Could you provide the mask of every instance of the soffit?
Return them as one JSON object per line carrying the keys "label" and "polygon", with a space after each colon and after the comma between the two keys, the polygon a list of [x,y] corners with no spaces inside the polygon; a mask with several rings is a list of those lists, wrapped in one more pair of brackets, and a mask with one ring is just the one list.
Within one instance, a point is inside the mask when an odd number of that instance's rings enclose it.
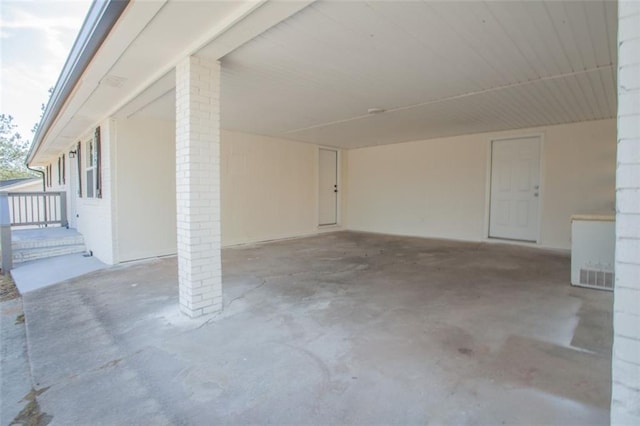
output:
{"label": "soffit", "polygon": [[[616,113],[616,54],[617,4],[612,2],[337,2],[318,1],[222,58],[222,124],[224,128],[338,147],[351,148],[452,135],[612,118]],[[375,115],[366,114],[369,108],[384,108],[386,113]]]}
{"label": "soffit", "polygon": [[[117,22],[88,66],[45,136],[31,165],[44,165],[56,158],[59,152],[87,133],[102,120],[130,107],[137,102],[137,108],[159,98],[167,91],[166,84],[173,74],[174,67],[184,57],[194,54],[202,49],[201,54],[219,55],[217,59],[261,32],[304,7],[308,2],[285,2],[274,5],[260,0],[206,1],[157,0],[153,1],[132,1]],[[156,94],[158,85],[165,89],[163,93]],[[170,82],[169,91],[176,83]]]}

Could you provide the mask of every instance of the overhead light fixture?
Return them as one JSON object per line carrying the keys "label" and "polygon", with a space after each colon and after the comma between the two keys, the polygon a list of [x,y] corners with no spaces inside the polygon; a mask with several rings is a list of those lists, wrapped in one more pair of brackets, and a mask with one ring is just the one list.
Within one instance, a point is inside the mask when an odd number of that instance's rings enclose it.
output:
{"label": "overhead light fixture", "polygon": [[71,150],[73,151],[69,151],[69,158],[75,158],[77,153],[77,151],[75,150]]}
{"label": "overhead light fixture", "polygon": [[367,112],[372,115],[376,114],[380,114],[386,112],[386,109],[380,108],[369,108]]}

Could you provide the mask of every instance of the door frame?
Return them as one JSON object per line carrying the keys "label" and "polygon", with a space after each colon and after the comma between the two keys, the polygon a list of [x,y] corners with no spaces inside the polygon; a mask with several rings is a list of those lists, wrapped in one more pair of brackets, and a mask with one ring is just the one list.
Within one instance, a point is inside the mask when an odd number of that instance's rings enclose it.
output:
{"label": "door frame", "polygon": [[[533,133],[514,134],[488,138],[486,144],[486,160],[485,183],[485,208],[483,224],[484,228],[483,233],[483,241],[488,242],[506,243],[524,245],[533,245],[542,246],[542,223],[545,188],[545,164],[544,160],[545,132],[531,132]],[[491,191],[492,159],[492,151],[493,141],[521,139],[527,138],[538,138],[540,150],[539,151],[539,180],[538,223],[536,241],[530,241],[512,240],[496,238],[489,235],[490,229]]]}
{"label": "door frame", "polygon": [[[341,227],[342,221],[342,159],[342,153],[340,149],[334,147],[319,145],[317,146],[315,163],[316,165],[316,178],[315,187],[317,188],[316,193],[315,220],[316,227],[319,231],[324,229],[333,230],[332,228],[336,228]],[[336,224],[319,225],[320,217],[319,211],[320,205],[320,193],[319,189],[320,175],[320,149],[327,150],[336,152],[336,182],[338,190],[336,198]]]}

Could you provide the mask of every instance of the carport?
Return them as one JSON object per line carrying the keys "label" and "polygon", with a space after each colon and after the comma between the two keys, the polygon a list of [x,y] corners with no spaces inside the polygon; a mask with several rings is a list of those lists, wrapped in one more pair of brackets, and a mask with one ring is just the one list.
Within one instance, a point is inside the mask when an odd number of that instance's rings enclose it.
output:
{"label": "carport", "polygon": [[[81,157],[68,188],[84,197],[71,206],[75,224],[98,257],[111,264],[177,253],[181,310],[192,318],[219,312],[223,306],[221,248],[226,246],[345,230],[466,241],[499,251],[489,243],[509,241],[515,246],[568,252],[571,214],[618,209],[616,288],[631,300],[637,300],[637,143],[637,6],[631,3],[595,2],[526,3],[316,2],[154,3],[132,2],[119,14],[83,72],[82,82],[70,80],[64,108],[48,107],[30,159],[33,164],[47,165],[71,148],[86,155],[101,146],[100,161]],[[619,354],[614,349],[614,420],[633,419],[637,392],[638,327],[630,326],[638,309],[617,300]],[[80,176],[98,187],[82,191]],[[458,344],[460,356],[475,349]],[[452,267],[465,269],[464,261]]]}
{"label": "carport", "polygon": [[[570,250],[570,215],[587,212],[612,212],[615,204],[616,108],[616,3],[464,3],[317,2],[306,7],[220,57],[216,40],[184,59],[113,116],[116,150],[117,207],[120,261],[145,257],[139,252],[168,253],[177,244],[183,284],[183,309],[192,317],[220,309],[219,268],[210,248],[311,234],[338,229],[472,241],[511,241],[549,249]],[[161,45],[163,8],[135,47],[152,51]],[[105,80],[104,85],[136,65],[135,51],[127,52],[131,61],[120,60]],[[162,249],[152,242],[160,224],[168,230]],[[169,203],[177,205],[177,242],[172,242],[174,211],[160,209]],[[177,169],[175,182],[155,171]],[[202,185],[220,174],[220,188]],[[177,156],[169,129],[176,128]],[[156,206],[153,221],[149,221],[147,206]],[[134,199],[144,200],[143,209],[135,205]],[[176,201],[171,197],[174,184],[177,191]],[[194,288],[208,288],[204,295]]]}

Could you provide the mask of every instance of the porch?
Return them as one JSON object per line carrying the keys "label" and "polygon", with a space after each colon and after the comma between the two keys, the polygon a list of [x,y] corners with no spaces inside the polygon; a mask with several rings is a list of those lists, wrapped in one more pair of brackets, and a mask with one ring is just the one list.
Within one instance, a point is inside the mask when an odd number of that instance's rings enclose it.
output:
{"label": "porch", "polygon": [[60,424],[114,424],[291,423],[514,424],[605,424],[609,420],[612,293],[570,287],[568,255],[500,244],[469,243],[345,232],[222,250],[224,310],[220,315],[191,320],[178,313],[176,257],[111,268],[24,295],[33,383],[44,392],[37,397],[41,411]]}
{"label": "porch", "polygon": [[68,203],[66,192],[62,191],[51,192],[40,191],[34,192],[0,192],[0,233],[1,267],[4,274],[14,269],[12,264],[33,260],[84,252],[84,239],[77,231],[70,229],[67,215]]}

